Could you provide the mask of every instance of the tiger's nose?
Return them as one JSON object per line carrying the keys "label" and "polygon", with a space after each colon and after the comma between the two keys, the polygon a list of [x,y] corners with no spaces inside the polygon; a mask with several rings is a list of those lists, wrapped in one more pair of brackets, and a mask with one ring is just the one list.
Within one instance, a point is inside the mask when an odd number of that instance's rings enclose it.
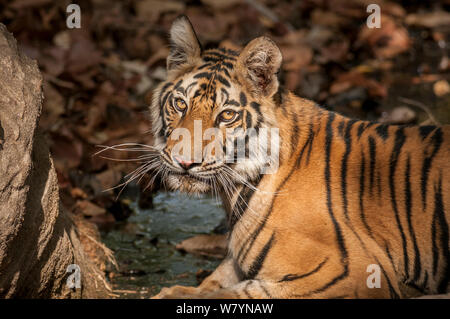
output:
{"label": "tiger's nose", "polygon": [[183,168],[186,170],[187,170],[192,167],[195,166],[196,163],[192,160],[185,160],[180,157],[176,156],[174,156],[174,160]]}

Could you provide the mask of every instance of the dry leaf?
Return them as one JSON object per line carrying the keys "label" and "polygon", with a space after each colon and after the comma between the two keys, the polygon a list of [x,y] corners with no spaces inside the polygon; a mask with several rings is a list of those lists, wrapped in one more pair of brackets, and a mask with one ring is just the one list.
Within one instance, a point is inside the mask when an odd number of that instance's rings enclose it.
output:
{"label": "dry leaf", "polygon": [[445,80],[442,80],[435,82],[433,86],[433,90],[436,96],[441,97],[450,93],[450,87],[449,83]]}

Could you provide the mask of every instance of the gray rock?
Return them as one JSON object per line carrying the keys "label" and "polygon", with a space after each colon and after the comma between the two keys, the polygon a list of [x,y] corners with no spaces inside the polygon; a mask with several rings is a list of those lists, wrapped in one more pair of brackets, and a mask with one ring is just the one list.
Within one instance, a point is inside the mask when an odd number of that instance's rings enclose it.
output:
{"label": "gray rock", "polygon": [[[42,79],[36,62],[30,59],[18,50],[16,42],[4,25],[0,24],[0,215],[0,298],[58,298],[103,297],[107,296],[108,288],[101,271],[86,253],[79,239],[79,232],[71,218],[60,206],[59,193],[56,174],[48,148],[42,135],[38,133],[37,127],[42,105]],[[69,289],[66,284],[69,275],[66,271],[68,264],[77,264],[81,270],[81,289]]]}

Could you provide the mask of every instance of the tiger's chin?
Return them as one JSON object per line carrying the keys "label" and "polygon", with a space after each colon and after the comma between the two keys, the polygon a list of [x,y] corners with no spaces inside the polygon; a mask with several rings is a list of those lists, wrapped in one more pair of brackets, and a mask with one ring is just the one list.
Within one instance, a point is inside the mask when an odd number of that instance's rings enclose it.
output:
{"label": "tiger's chin", "polygon": [[208,193],[212,191],[211,185],[209,184],[207,180],[204,180],[187,175],[171,174],[166,179],[166,184],[169,189],[174,191],[178,191],[191,194],[203,194]]}

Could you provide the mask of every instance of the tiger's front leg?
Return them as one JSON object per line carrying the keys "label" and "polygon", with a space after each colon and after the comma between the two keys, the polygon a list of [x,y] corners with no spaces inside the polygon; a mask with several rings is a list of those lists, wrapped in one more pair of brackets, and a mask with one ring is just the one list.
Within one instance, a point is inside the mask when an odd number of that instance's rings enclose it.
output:
{"label": "tiger's front leg", "polygon": [[[205,290],[195,290],[198,288],[191,288],[187,291],[186,287],[177,286],[169,288],[171,290],[166,292],[161,298],[188,299],[274,299],[289,298],[291,291],[287,286],[280,285],[280,283],[267,281],[259,279],[253,280],[245,280],[237,283],[229,287],[226,287],[211,291]],[[156,298],[160,298],[161,292]]]}
{"label": "tiger's front leg", "polygon": [[[272,285],[260,280],[246,280],[226,288],[225,287],[214,290],[209,290],[208,287],[212,284],[208,283],[205,288],[197,287],[174,286],[169,288],[163,288],[159,294],[153,297],[153,299],[251,299],[261,299],[274,298],[268,292],[264,286],[270,286]],[[218,287],[215,283],[214,287]]]}
{"label": "tiger's front leg", "polygon": [[153,299],[170,299],[193,298],[202,298],[201,296],[207,295],[215,291],[232,286],[238,283],[239,280],[234,268],[233,261],[231,258],[226,258],[211,275],[206,278],[199,287],[175,286],[162,289],[160,293],[153,297]]}

